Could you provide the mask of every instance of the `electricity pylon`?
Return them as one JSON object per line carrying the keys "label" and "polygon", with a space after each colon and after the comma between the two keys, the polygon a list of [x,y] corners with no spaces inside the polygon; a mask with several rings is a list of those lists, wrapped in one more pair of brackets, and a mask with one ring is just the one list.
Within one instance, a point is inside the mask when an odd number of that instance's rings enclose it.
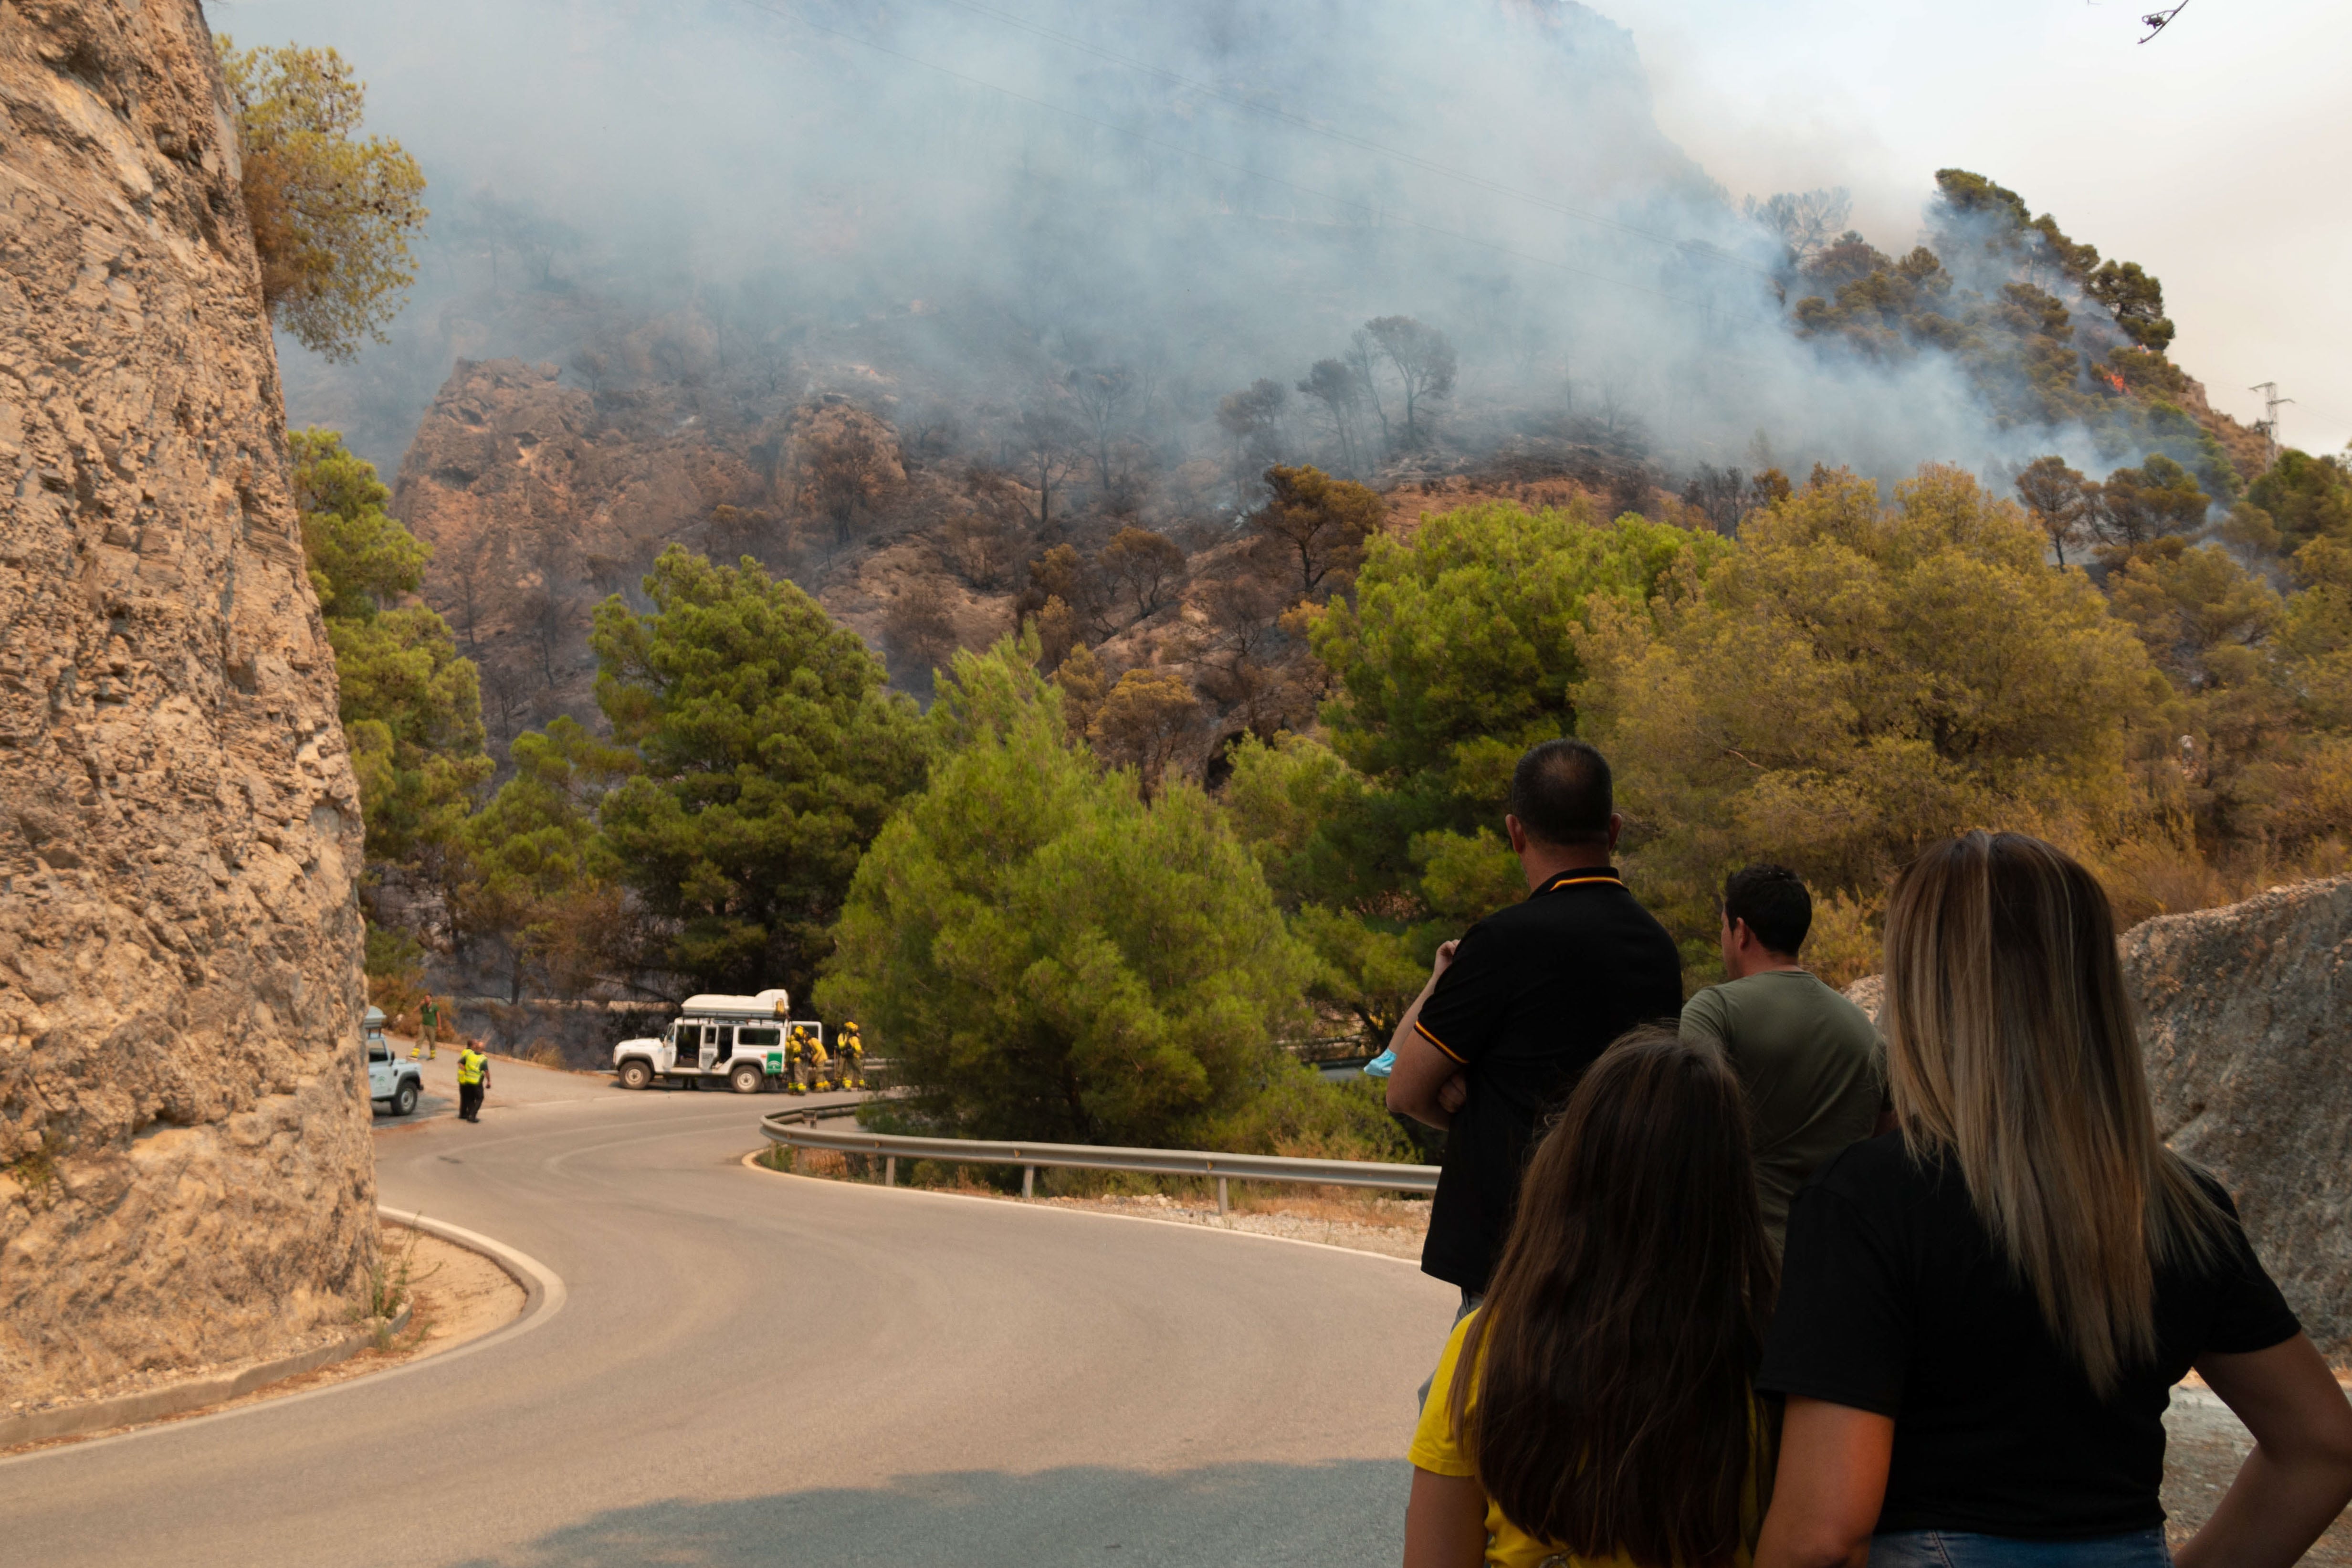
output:
{"label": "electricity pylon", "polygon": [[2248,388],[2265,395],[2265,418],[2257,425],[2266,438],[2266,468],[2275,465],[2279,453],[2278,430],[2278,411],[2281,406],[2294,403],[2294,399],[2280,397],[2275,382],[2266,382]]}

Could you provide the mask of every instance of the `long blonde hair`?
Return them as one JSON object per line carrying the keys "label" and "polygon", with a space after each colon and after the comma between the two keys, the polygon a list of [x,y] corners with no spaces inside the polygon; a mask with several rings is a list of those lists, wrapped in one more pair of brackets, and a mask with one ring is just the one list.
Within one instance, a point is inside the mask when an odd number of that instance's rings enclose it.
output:
{"label": "long blonde hair", "polygon": [[2214,1258],[2227,1224],[2219,1208],[2157,1135],[2137,1035],[2117,959],[2114,917],[2104,889],[2089,872],[2056,847],[2025,835],[1972,832],[1929,850],[1904,872],[1894,892],[1885,932],[1885,1029],[1893,1103],[1907,1146],[1915,1155],[1948,1156],[1958,1164],[1978,1217],[2033,1295],[2054,1338],[2071,1349],[2101,1397],[2113,1393],[2124,1367],[2154,1358],[2154,1268]]}

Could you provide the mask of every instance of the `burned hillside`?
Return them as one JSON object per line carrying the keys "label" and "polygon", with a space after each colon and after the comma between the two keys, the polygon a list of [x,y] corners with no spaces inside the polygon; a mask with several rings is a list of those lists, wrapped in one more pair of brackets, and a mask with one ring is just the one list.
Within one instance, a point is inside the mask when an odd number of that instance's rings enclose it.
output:
{"label": "burned hillside", "polygon": [[[1313,543],[1306,565],[1266,513],[1265,470],[1283,463],[1374,456],[1378,434],[1328,416],[1318,427],[1270,395],[1255,409],[1222,407],[1226,451],[1188,455],[1162,394],[1125,366],[1071,368],[1019,410],[984,403],[964,416],[863,362],[814,374],[678,366],[669,339],[650,331],[575,354],[573,365],[462,361],[429,409],[401,467],[392,508],[434,552],[424,591],[479,669],[490,749],[560,714],[593,721],[595,662],[588,642],[595,605],[612,595],[643,605],[639,581],[661,550],[673,542],[723,562],[746,554],[802,584],[887,658],[896,682],[919,695],[955,648],[979,647],[1037,616],[1052,658],[1085,647],[1108,685],[1128,669],[1165,668],[1193,692],[1181,765],[1197,776],[1218,738],[1307,721],[1317,692],[1284,613],[1346,585],[1349,542]],[[1587,497],[1612,510],[1676,509],[1633,426],[1564,416],[1528,421],[1481,452],[1452,437],[1425,404],[1416,415],[1430,435],[1366,473],[1388,497],[1382,516],[1341,529],[1408,528],[1423,512],[1495,496],[1538,505]]]}

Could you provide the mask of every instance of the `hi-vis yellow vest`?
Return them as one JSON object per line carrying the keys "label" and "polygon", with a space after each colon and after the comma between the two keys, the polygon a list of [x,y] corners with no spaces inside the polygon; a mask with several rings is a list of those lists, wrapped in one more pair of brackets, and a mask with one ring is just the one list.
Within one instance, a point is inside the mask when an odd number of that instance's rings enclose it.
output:
{"label": "hi-vis yellow vest", "polygon": [[457,1072],[457,1081],[462,1087],[481,1083],[487,1058],[482,1055],[469,1049],[459,1058]]}

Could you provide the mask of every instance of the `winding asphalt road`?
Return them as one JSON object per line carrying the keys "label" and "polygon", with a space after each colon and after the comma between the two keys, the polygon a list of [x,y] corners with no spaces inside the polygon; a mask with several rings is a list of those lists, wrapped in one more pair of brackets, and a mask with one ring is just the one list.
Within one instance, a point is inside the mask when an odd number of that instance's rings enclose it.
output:
{"label": "winding asphalt road", "polygon": [[0,1464],[0,1560],[49,1568],[161,1563],[178,1568],[710,1565],[1359,1564],[1393,1560],[1399,1548],[1414,1396],[1451,1320],[1452,1290],[1389,1258],[1204,1229],[772,1174],[741,1167],[766,1101],[708,1094],[626,1095],[580,1079],[572,1096],[493,1110],[477,1127],[442,1119],[378,1137],[383,1199],[499,1239],[548,1266],[568,1288],[554,1313],[373,1380]]}

